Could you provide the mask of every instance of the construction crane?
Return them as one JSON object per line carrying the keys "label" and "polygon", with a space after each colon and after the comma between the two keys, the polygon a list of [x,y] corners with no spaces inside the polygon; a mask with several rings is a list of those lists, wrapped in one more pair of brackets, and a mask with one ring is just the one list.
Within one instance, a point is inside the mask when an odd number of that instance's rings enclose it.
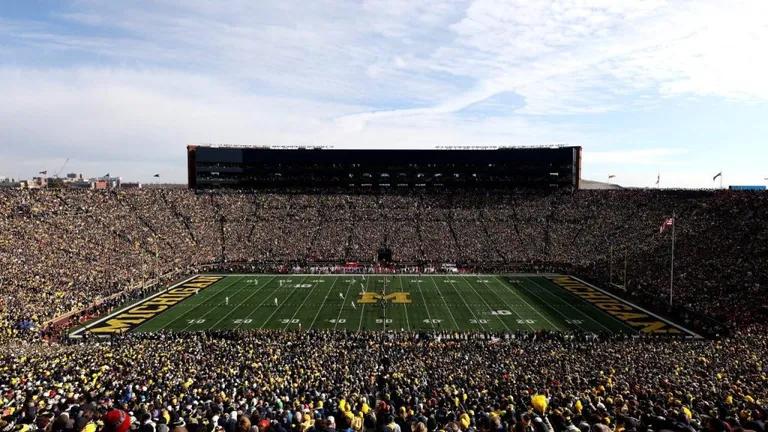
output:
{"label": "construction crane", "polygon": [[65,161],[59,169],[54,175],[55,178],[58,178],[60,173],[61,173],[67,164],[69,160],[67,157]]}

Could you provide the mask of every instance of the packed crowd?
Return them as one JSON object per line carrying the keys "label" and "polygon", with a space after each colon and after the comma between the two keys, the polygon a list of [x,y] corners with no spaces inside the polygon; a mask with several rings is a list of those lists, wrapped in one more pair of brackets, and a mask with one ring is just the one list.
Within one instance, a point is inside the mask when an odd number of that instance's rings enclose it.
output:
{"label": "packed crowd", "polygon": [[764,222],[768,209],[768,194],[719,191],[578,191],[568,194],[524,195],[499,192],[373,194],[307,193],[201,193],[176,189],[105,191],[0,191],[0,339],[7,339],[25,328],[38,326],[52,318],[130,289],[160,275],[185,273],[198,266],[243,263],[371,262],[381,244],[390,247],[397,262],[415,264],[461,263],[499,269],[570,271],[607,285],[610,265],[619,268],[626,250],[628,265],[627,291],[638,301],[667,298],[670,235],[658,233],[661,222],[674,211],[677,216],[675,302],[729,321],[753,322],[764,312],[768,272],[768,230]]}
{"label": "packed crowd", "polygon": [[[764,321],[768,250],[768,232],[763,224],[768,205],[766,194],[722,192],[589,191],[552,195],[520,195],[505,193],[351,195],[347,194],[253,193],[199,194],[184,190],[163,189],[130,191],[0,191],[0,432],[34,432],[368,432],[765,432],[768,403],[768,333]],[[565,334],[279,332],[270,330],[181,334],[127,334],[107,340],[84,339],[53,342],[30,337],[46,320],[98,303],[93,315],[153,290],[147,280],[161,281],[208,268],[290,271],[297,266],[325,271],[348,261],[371,262],[379,246],[387,245],[401,264],[422,268],[448,262],[490,269],[570,271],[603,282],[623,280],[608,270],[628,260],[627,295],[645,303],[667,296],[670,233],[659,233],[659,225],[674,211],[677,216],[675,299],[691,308],[742,324],[733,336],[719,340],[661,340]]]}
{"label": "packed crowd", "polygon": [[591,340],[560,334],[456,334],[305,332],[260,331],[213,333],[127,335],[104,341],[88,340],[46,346],[19,344],[0,352],[0,401],[3,411],[0,428],[5,431],[92,432],[96,431],[255,432],[437,432],[644,432],[655,431],[764,432],[768,402],[768,338],[764,328],[752,327],[727,340],[709,341],[627,339]]}

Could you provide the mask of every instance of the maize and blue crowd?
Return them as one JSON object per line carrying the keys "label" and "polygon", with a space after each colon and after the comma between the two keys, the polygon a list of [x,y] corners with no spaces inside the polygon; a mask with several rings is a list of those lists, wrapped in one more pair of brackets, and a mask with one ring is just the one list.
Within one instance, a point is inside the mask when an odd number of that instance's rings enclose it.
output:
{"label": "maize and blue crowd", "polygon": [[[582,191],[565,194],[461,193],[451,194],[239,193],[199,193],[175,189],[104,192],[53,190],[0,192],[0,430],[68,432],[213,432],[364,432],[535,432],[764,431],[768,401],[768,344],[765,297],[768,272],[768,199],[765,194],[719,191]],[[676,301],[690,311],[717,318],[733,330],[729,337],[711,340],[657,339],[546,333],[531,334],[279,331],[128,334],[105,340],[68,340],[47,322],[80,309],[87,316],[148,292],[140,287],[145,278],[179,277],[201,269],[248,265],[256,269],[369,260],[382,244],[392,249],[396,261],[405,265],[434,266],[447,262],[488,270],[554,270],[579,274],[607,286],[611,258],[627,256],[629,270],[625,288],[633,300],[652,306],[667,297],[670,237],[658,227],[674,211],[676,218]]]}

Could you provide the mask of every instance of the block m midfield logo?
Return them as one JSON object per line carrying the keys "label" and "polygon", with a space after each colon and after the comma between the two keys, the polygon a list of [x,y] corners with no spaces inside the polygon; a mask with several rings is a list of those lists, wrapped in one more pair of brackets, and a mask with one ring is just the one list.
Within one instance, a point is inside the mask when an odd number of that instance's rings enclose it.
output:
{"label": "block m midfield logo", "polygon": [[371,304],[378,303],[382,301],[400,304],[408,304],[412,303],[409,292],[394,292],[387,294],[381,294],[374,292],[361,292],[357,303],[362,304]]}

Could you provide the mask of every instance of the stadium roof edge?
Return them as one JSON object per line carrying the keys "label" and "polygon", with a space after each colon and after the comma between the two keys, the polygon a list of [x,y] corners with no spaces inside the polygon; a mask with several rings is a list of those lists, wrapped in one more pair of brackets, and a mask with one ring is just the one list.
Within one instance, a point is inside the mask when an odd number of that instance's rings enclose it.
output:
{"label": "stadium roof edge", "polygon": [[204,147],[213,148],[255,149],[284,150],[508,150],[531,149],[542,149],[579,148],[580,146],[569,145],[565,144],[538,145],[524,146],[443,146],[408,148],[385,148],[371,147],[367,148],[361,147],[354,148],[350,147],[318,146],[282,145],[274,145],[272,146],[258,145],[225,144],[205,143],[187,145],[190,148]]}

